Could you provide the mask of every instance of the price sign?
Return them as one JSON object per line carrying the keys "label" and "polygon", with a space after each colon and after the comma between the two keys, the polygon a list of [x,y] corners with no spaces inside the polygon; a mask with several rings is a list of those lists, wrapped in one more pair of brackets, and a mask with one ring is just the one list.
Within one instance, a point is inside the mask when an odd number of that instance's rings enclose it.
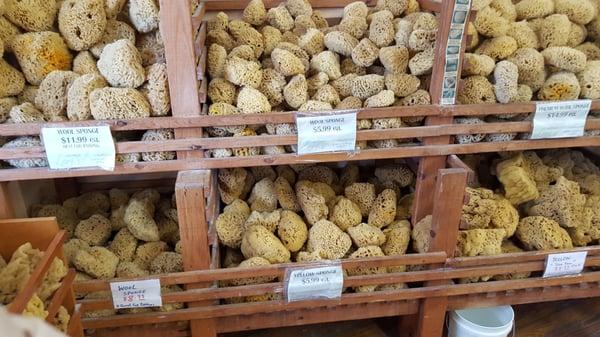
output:
{"label": "price sign", "polygon": [[544,278],[579,274],[583,270],[588,251],[583,251],[581,252],[564,253],[554,254],[549,254],[546,261],[546,265],[543,276]]}
{"label": "price sign", "polygon": [[351,113],[333,114],[305,116],[297,116],[298,143],[298,155],[324,152],[347,151],[355,151],[356,141],[356,111]]}
{"label": "price sign", "polygon": [[113,301],[113,305],[115,309],[135,308],[154,307],[158,307],[162,306],[160,282],[157,278],[151,280],[118,282],[110,283]]}
{"label": "price sign", "polygon": [[584,135],[586,120],[591,107],[591,100],[581,100],[579,101],[572,101],[541,103],[537,103],[536,110],[533,122],[533,130],[530,139],[558,138],[579,137]]}
{"label": "price sign", "polygon": [[311,268],[291,268],[286,271],[287,278],[286,293],[288,302],[315,299],[332,299],[341,297],[343,285],[343,270],[340,264],[335,265]]}
{"label": "price sign", "polygon": [[109,126],[94,126],[88,127],[42,128],[41,134],[49,164],[51,169],[67,169],[80,168],[99,167],[106,170],[114,170],[115,162],[115,147]]}

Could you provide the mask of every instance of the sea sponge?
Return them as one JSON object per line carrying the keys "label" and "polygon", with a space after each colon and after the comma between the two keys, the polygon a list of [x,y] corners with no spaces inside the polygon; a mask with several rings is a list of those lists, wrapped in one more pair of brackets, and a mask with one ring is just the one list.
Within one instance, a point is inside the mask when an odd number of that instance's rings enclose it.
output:
{"label": "sea sponge", "polygon": [[368,216],[377,197],[374,185],[369,183],[353,183],[345,188],[345,196],[357,205],[360,209],[362,216]]}
{"label": "sea sponge", "polygon": [[385,243],[381,247],[386,256],[400,255],[404,255],[406,253],[411,237],[411,227],[409,221],[405,220],[400,220],[394,222],[388,226],[383,230],[385,237]]}
{"label": "sea sponge", "polygon": [[229,30],[231,34],[235,39],[236,46],[245,45],[249,45],[253,49],[256,58],[260,57],[264,51],[264,42],[262,34],[248,24],[242,21],[235,20],[231,22],[229,26]]}
{"label": "sea sponge", "polygon": [[515,39],[519,48],[532,48],[536,49],[539,45],[539,41],[538,37],[536,33],[527,23],[527,21],[521,21],[517,22],[512,22],[509,27],[505,34]]}
{"label": "sea sponge", "polygon": [[518,70],[518,80],[519,84],[524,84],[533,88],[538,81],[540,74],[544,75],[544,56],[534,48],[520,48],[514,52],[514,54],[507,60],[509,61],[517,66]]}
{"label": "sea sponge", "polygon": [[324,40],[324,34],[317,29],[313,28],[309,28],[299,39],[298,44],[299,46],[312,56],[317,54],[323,51],[325,47]]}
{"label": "sea sponge", "polygon": [[335,106],[340,103],[340,98],[338,93],[334,87],[328,84],[326,84],[318,89],[312,97],[312,100],[315,100],[328,103]]}
{"label": "sea sponge", "polygon": [[13,0],[6,0],[4,3],[4,8],[3,13],[6,18],[16,25],[28,31],[41,31],[50,30],[55,20],[58,7],[55,0],[46,1],[34,0],[21,1]]}
{"label": "sea sponge", "polygon": [[313,12],[311,16],[311,19],[315,24],[318,29],[325,29],[329,27],[329,24],[327,20],[324,16],[322,12],[318,10],[313,10]]}
{"label": "sea sponge", "polygon": [[125,211],[124,220],[130,232],[137,238],[143,241],[158,241],[160,237],[159,236],[158,228],[153,218],[153,209],[149,207],[148,203],[142,200],[137,200],[132,198],[129,203]]}
{"label": "sea sponge", "polygon": [[344,197],[338,197],[333,207],[330,215],[329,220],[335,224],[341,229],[345,231],[349,228],[360,224],[362,220],[362,216],[361,212],[360,207],[349,199]]}
{"label": "sea sponge", "polygon": [[107,83],[101,75],[94,73],[89,73],[76,78],[68,88],[66,100],[67,98],[66,107],[67,117],[72,121],[76,121],[92,119],[92,115],[90,107],[90,95],[94,90],[106,87]]}
{"label": "sea sponge", "polygon": [[296,183],[296,196],[299,204],[304,213],[308,223],[312,225],[318,221],[327,218],[329,210],[326,197],[318,193],[318,191],[314,184],[308,181],[303,180]]}
{"label": "sea sponge", "polygon": [[390,90],[384,90],[380,92],[380,93],[370,97],[365,101],[364,106],[367,107],[386,107],[391,106],[393,105],[395,101],[394,92]]}
{"label": "sea sponge", "polygon": [[159,7],[157,2],[153,0],[130,0],[129,5],[129,18],[131,22],[137,31],[141,33],[147,33],[152,31],[158,28],[160,18],[159,15]]}
{"label": "sea sponge", "polygon": [[246,114],[260,113],[271,112],[271,107],[268,98],[259,91],[253,88],[247,86],[242,88],[238,95],[237,101],[237,105],[241,113]]}
{"label": "sea sponge", "polygon": [[408,9],[409,4],[409,0],[378,0],[377,3],[376,8],[381,10],[382,9],[386,9],[390,11],[393,15],[397,17],[404,13],[404,11]]}
{"label": "sea sponge", "polygon": [[495,63],[493,59],[486,55],[482,55],[470,53],[465,53],[465,60],[464,65],[462,69],[462,76],[471,76],[475,75],[487,77],[493,72],[495,67]]}
{"label": "sea sponge", "polygon": [[497,37],[502,36],[506,34],[509,28],[510,22],[504,17],[501,14],[498,10],[490,6],[491,7],[485,7],[478,11],[474,23],[474,25],[478,33],[484,36],[489,37]]}
{"label": "sea sponge", "polygon": [[581,194],[578,182],[571,181],[562,176],[560,176],[554,185],[548,187],[540,192],[540,196],[534,201],[528,210],[528,214],[534,216],[543,216],[549,219],[556,221],[561,227],[570,228],[584,227],[588,226],[592,216],[591,211],[585,210],[586,196]]}
{"label": "sea sponge", "polygon": [[517,49],[518,45],[515,39],[509,36],[501,36],[486,40],[478,47],[476,51],[477,53],[486,55],[496,60],[502,60],[507,58],[513,54]]}
{"label": "sea sponge", "polygon": [[323,72],[327,74],[330,80],[337,80],[342,76],[340,68],[340,64],[338,56],[332,51],[326,50],[314,56],[311,60],[310,64],[310,68],[318,72]]}
{"label": "sea sponge", "polygon": [[[322,72],[319,72],[307,79],[308,92],[309,96],[311,96],[315,94],[320,88],[328,84],[329,82],[329,78],[327,74]],[[336,91],[337,93],[337,88]]]}
{"label": "sea sponge", "polygon": [[573,23],[571,23],[571,28],[567,42],[567,46],[571,47],[575,47],[579,45],[585,41],[587,37],[587,30],[584,26]]}
{"label": "sea sponge", "polygon": [[471,229],[473,230],[459,231],[457,245],[457,251],[459,252],[459,256],[465,256],[469,257],[491,255],[497,255],[502,253],[501,245],[506,232],[502,229]]}
{"label": "sea sponge", "polygon": [[323,183],[327,185],[332,185],[336,184],[339,180],[335,172],[330,167],[319,165],[314,166],[309,166],[301,169],[298,173],[298,181],[303,180],[307,180],[313,182],[319,182]]}
{"label": "sea sponge", "polygon": [[245,182],[248,176],[248,172],[242,168],[235,168],[231,169],[220,169],[217,175],[219,191],[221,199],[226,205],[231,204],[235,200],[240,198],[242,194]]}
{"label": "sea sponge", "polygon": [[338,26],[339,30],[347,33],[358,39],[364,36],[369,26],[367,23],[366,17],[360,16],[355,16],[347,15],[343,17]]}
{"label": "sea sponge", "polygon": [[521,219],[516,231],[516,236],[523,245],[526,250],[542,250],[563,249],[572,248],[573,245],[568,233],[565,229],[561,228],[559,224],[553,220],[540,216],[530,216]]}
{"label": "sea sponge", "polygon": [[[401,73],[394,74],[390,73],[385,75],[384,79],[385,83],[385,87],[390,90],[398,97],[404,97],[408,96],[412,94],[418,90],[421,83],[419,78],[413,75]],[[372,76],[371,74],[366,76]]]}
{"label": "sea sponge", "polygon": [[284,4],[280,4],[279,6],[269,9],[267,13],[267,18],[271,26],[275,27],[282,32],[291,31],[294,27],[294,20],[287,9]]}
{"label": "sea sponge", "polygon": [[71,66],[72,57],[65,43],[59,34],[52,32],[36,32],[18,35],[13,38],[10,46],[15,55],[28,82],[34,85],[39,85],[46,76],[46,75],[55,70],[69,70]]}
{"label": "sea sponge", "polygon": [[85,220],[80,221],[76,227],[74,233],[77,238],[82,240],[91,246],[101,246],[105,244],[108,240],[111,234],[112,230],[112,226],[110,220],[100,215],[96,214]]}
{"label": "sea sponge", "polygon": [[100,74],[96,64],[96,60],[90,51],[80,51],[77,55],[73,60],[73,71],[81,75],[93,73]]}
{"label": "sea sponge", "polygon": [[323,219],[313,224],[309,231],[307,245],[307,251],[310,253],[317,253],[322,259],[339,259],[345,256],[352,244],[351,238],[333,223]]}
{"label": "sea sponge", "polygon": [[402,46],[392,46],[388,47],[384,47],[379,50],[379,57],[380,61],[385,68],[387,73],[392,74],[405,73],[408,65],[409,59],[409,52],[407,48]]}
{"label": "sea sponge", "polygon": [[170,101],[169,88],[167,76],[167,66],[163,63],[156,63],[146,68],[145,70],[147,77],[147,81],[140,89],[150,104],[151,110],[151,116],[155,117],[166,116],[170,110]]}
{"label": "sea sponge", "polygon": [[79,222],[79,220],[75,211],[75,210],[67,208],[57,204],[51,204],[49,205],[45,205],[34,215],[37,217],[56,217],[57,222],[60,228],[66,231],[67,235],[67,239],[73,236],[75,228]]}
{"label": "sea sponge", "polygon": [[281,212],[281,218],[278,226],[277,233],[283,244],[290,252],[297,252],[303,247],[308,237],[308,230],[306,225],[300,216],[291,211],[285,210]]}
{"label": "sea sponge", "polygon": [[347,231],[355,245],[358,247],[375,246],[379,246],[383,244],[387,238],[380,228],[369,224],[362,223],[355,226],[352,226],[347,229]]}
{"label": "sea sponge", "polygon": [[240,248],[245,223],[250,214],[250,209],[244,201],[236,199],[230,205],[226,207],[223,213],[219,215],[215,223],[215,226],[220,242],[225,245],[232,248]]}
{"label": "sea sponge", "polygon": [[369,29],[369,39],[376,44],[380,48],[388,46],[393,42],[395,37],[395,33],[393,21],[394,15],[388,10],[382,10],[373,14],[372,13]]}
{"label": "sea sponge", "polygon": [[150,242],[139,245],[136,250],[133,262],[141,269],[145,271],[149,269],[152,262],[159,254],[168,250],[168,245],[164,242],[158,241],[156,242]]}
{"label": "sea sponge", "polygon": [[407,166],[399,164],[394,165],[380,166],[375,169],[374,175],[381,181],[384,182],[392,182],[396,183],[402,187],[406,187],[412,185],[415,179],[415,174]]}
{"label": "sea sponge", "polygon": [[496,97],[494,87],[485,76],[471,76],[464,79],[463,86],[459,87],[457,98],[457,101],[463,104],[472,104],[495,103]]}
{"label": "sea sponge", "polygon": [[379,55],[379,48],[372,42],[368,38],[364,38],[353,49],[351,54],[354,65],[355,64],[362,67],[368,67],[372,65],[377,59]]}
{"label": "sea sponge", "polygon": [[[0,123],[4,123],[9,117],[9,114],[13,107],[20,103],[18,101],[16,98],[12,97],[8,97],[6,98],[0,98]],[[43,114],[42,116],[39,110],[37,114],[41,115],[41,119],[43,120]]]}
{"label": "sea sponge", "polygon": [[376,227],[381,228],[386,226],[393,222],[396,215],[396,203],[397,205],[396,193],[391,189],[385,189],[379,194],[373,203],[368,217],[368,224]]}
{"label": "sea sponge", "polygon": [[555,12],[559,14],[563,14],[568,16],[569,20],[577,24],[585,25],[592,21],[596,16],[598,12],[597,3],[589,0],[583,0],[579,1],[575,0],[555,0]]}
{"label": "sea sponge", "polygon": [[506,199],[498,195],[495,195],[494,198],[496,205],[495,211],[491,212],[490,224],[492,228],[504,229],[506,233],[505,237],[510,237],[514,235],[519,221],[519,214],[517,209]]}
{"label": "sea sponge", "polygon": [[174,252],[162,252],[151,261],[149,270],[153,274],[161,274],[183,272],[183,260],[182,255]]}
{"label": "sea sponge", "polygon": [[266,21],[267,17],[267,13],[266,9],[262,0],[253,0],[248,3],[243,12],[243,19],[252,25],[257,26],[262,25]]}
{"label": "sea sponge", "polygon": [[129,261],[120,261],[117,267],[116,274],[117,278],[134,278],[141,277],[149,275],[149,271],[140,267],[139,265],[133,262]]}
{"label": "sea sponge", "polygon": [[218,44],[211,44],[208,49],[207,64],[207,70],[212,79],[214,79],[225,76],[225,66],[227,59],[227,53],[226,49],[222,46]]}
{"label": "sea sponge", "polygon": [[121,262],[132,261],[134,257],[138,244],[137,238],[135,238],[127,228],[122,228],[115,236],[110,244],[108,248],[112,252],[118,257]]}
{"label": "sea sponge", "polygon": [[409,38],[411,33],[413,29],[413,24],[411,21],[404,19],[398,19],[394,21],[395,29],[396,33],[395,34],[395,41],[397,46],[402,47],[408,47]]}
{"label": "sea sponge", "polygon": [[144,96],[138,91],[134,89],[124,88],[110,88],[109,87],[93,90],[90,96],[90,103],[91,113],[95,120],[116,119],[125,119],[144,118],[150,116],[150,105]]}
{"label": "sea sponge", "polygon": [[340,64],[340,68],[342,75],[355,75],[359,76],[366,75],[366,68],[364,67],[359,66],[354,63],[351,58],[344,58]]}
{"label": "sea sponge", "polygon": [[47,120],[53,120],[62,117],[66,115],[67,101],[67,93],[71,85],[79,76],[77,73],[68,71],[53,71],[41,82],[35,99],[37,107],[41,108]]}
{"label": "sea sponge", "polygon": [[[240,286],[245,285],[267,283],[273,281],[274,278],[270,276],[263,276],[259,277],[247,278],[237,279],[233,279],[229,281],[231,286]],[[250,258],[241,262],[238,267],[241,268],[250,268],[254,267],[267,266],[271,264],[268,260],[259,256],[254,257]]]}
{"label": "sea sponge", "polygon": [[427,50],[419,52],[409,60],[409,64],[408,66],[412,75],[418,76],[425,75],[431,73],[433,66],[435,55],[434,49],[427,49]]}
{"label": "sea sponge", "polygon": [[[175,139],[173,129],[158,129],[156,130],[147,130],[142,136],[141,141],[147,142],[158,141],[163,141]],[[165,152],[142,152],[141,154],[143,161],[149,162],[152,161],[159,161],[172,160],[176,158],[176,152],[172,151],[167,151]]]}
{"label": "sea sponge", "polygon": [[304,75],[295,75],[283,89],[283,96],[287,104],[292,108],[296,109],[303,105],[308,99],[308,85],[306,79]]}
{"label": "sea sponge", "polygon": [[143,66],[147,66],[151,65],[155,63],[166,63],[165,54],[165,50],[160,31],[159,29],[152,32],[144,34],[139,34],[136,40],[136,46],[139,51],[142,58],[142,62]]}
{"label": "sea sponge", "polygon": [[263,54],[268,57],[271,53],[275,48],[283,39],[282,34],[277,28],[267,25],[260,30],[260,31],[263,36],[264,42],[264,50]]}
{"label": "sea sponge", "polygon": [[102,39],[107,27],[107,20],[104,8],[104,1],[100,0],[67,0],[62,2],[58,16],[58,27],[69,48],[77,51],[88,50]]}
{"label": "sea sponge", "polygon": [[106,79],[109,84],[113,87],[124,88],[136,88],[140,86],[144,83],[146,74],[142,64],[142,60],[140,55],[134,44],[129,39],[122,39],[106,45],[104,48],[97,65],[100,72]]}
{"label": "sea sponge", "polygon": [[224,71],[225,78],[232,83],[239,86],[248,86],[252,88],[257,88],[260,86],[262,79],[262,71],[259,63],[254,61],[248,61],[237,57],[233,57],[226,60]]}
{"label": "sea sponge", "polygon": [[588,61],[584,70],[577,74],[581,89],[581,97],[588,99],[596,99],[600,98],[600,61]]}
{"label": "sea sponge", "polygon": [[316,29],[316,25],[312,20],[310,16],[311,15],[300,15],[295,18],[295,25],[293,30],[292,33],[296,35],[301,36],[305,34],[309,29]]}
{"label": "sea sponge", "polygon": [[17,123],[44,122],[45,118],[42,112],[37,109],[33,104],[27,102],[19,105],[15,105],[11,108],[9,112],[9,116],[13,123]]}
{"label": "sea sponge", "polygon": [[576,76],[572,72],[560,71],[549,76],[538,93],[538,98],[542,100],[574,100],[578,99],[581,91],[581,88]]}
{"label": "sea sponge", "polygon": [[17,95],[24,89],[25,83],[25,78],[21,72],[14,68],[8,63],[4,59],[0,59],[0,98]]}
{"label": "sea sponge", "polygon": [[436,40],[437,33],[437,29],[428,30],[424,29],[414,29],[411,33],[409,37],[408,47],[409,47],[411,51],[422,51],[434,48]]}
{"label": "sea sponge", "polygon": [[339,94],[340,98],[344,98],[352,95],[352,89],[354,84],[354,80],[359,76],[352,73],[353,74],[348,74],[341,77],[331,82],[331,84],[338,94]]}
{"label": "sea sponge", "polygon": [[523,156],[524,155],[519,155],[505,160],[497,164],[496,169],[496,174],[500,182],[503,184],[505,192],[505,196],[513,205],[517,205],[529,201],[537,199],[539,195],[536,183],[532,176]]}
{"label": "sea sponge", "polygon": [[355,78],[352,83],[352,95],[360,99],[366,99],[384,90],[385,84],[385,80],[384,76],[376,75],[373,74],[369,75],[359,76]]}
{"label": "sea sponge", "polygon": [[[284,101],[283,90],[286,84],[285,77],[280,73],[274,69],[269,68],[263,70],[263,77],[259,91],[264,94],[267,98],[271,106],[276,106],[280,104]],[[232,86],[233,90],[235,88]]]}
{"label": "sea sponge", "polygon": [[212,31],[216,29],[226,30],[228,29],[229,19],[228,14],[224,12],[219,12],[210,20],[208,20],[207,25],[207,31]]}
{"label": "sea sponge", "polygon": [[230,105],[234,103],[235,100],[236,90],[235,86],[230,82],[222,78],[215,78],[209,82],[207,94],[213,104],[216,103],[226,103]]}
{"label": "sea sponge", "polygon": [[344,7],[343,11],[343,15],[344,17],[351,16],[364,17],[366,18],[369,12],[369,10],[367,6],[364,2],[360,1],[357,1],[350,3]]}
{"label": "sea sponge", "polygon": [[276,231],[282,213],[278,210],[271,212],[263,212],[253,211],[246,220],[244,224],[244,231],[253,226],[262,226],[266,228],[272,232]]}
{"label": "sea sponge", "polygon": [[554,0],[523,0],[515,4],[515,9],[517,13],[517,20],[529,19],[542,18],[553,13],[555,9]]}
{"label": "sea sponge", "polygon": [[73,260],[73,263],[77,269],[82,271],[97,279],[112,279],[115,275],[117,266],[119,262],[119,258],[117,256],[107,249],[102,247],[92,247],[87,250],[81,250],[76,253]]}
{"label": "sea sponge", "polygon": [[[460,135],[455,136],[456,141],[460,144],[466,144],[475,143],[483,141],[486,135],[484,134],[464,134]],[[482,119],[475,117],[459,117],[455,119],[455,124],[483,124],[485,123]]]}
{"label": "sea sponge", "polygon": [[290,253],[277,237],[267,229],[261,226],[252,226],[247,229],[243,235],[241,246],[241,250],[245,258],[261,257],[267,260],[271,263],[284,263],[290,261]]}
{"label": "sea sponge", "polygon": [[[359,248],[348,257],[352,259],[355,258],[380,257],[386,256],[385,255],[379,246],[366,246]],[[365,275],[378,274],[382,274],[387,272],[387,267],[358,267],[356,268],[347,269],[348,275],[353,276]],[[368,292],[375,291],[378,285],[365,285],[363,286],[354,287],[355,292]]]}
{"label": "sea sponge", "polygon": [[284,178],[280,176],[276,179],[274,183],[275,193],[277,197],[279,203],[284,210],[288,210],[297,212],[301,210],[301,208],[299,204],[294,191],[289,182]]}
{"label": "sea sponge", "polygon": [[335,52],[341,55],[347,56],[351,56],[353,50],[359,43],[358,39],[351,35],[345,32],[341,31],[331,31],[324,36],[324,43],[328,50]]}
{"label": "sea sponge", "polygon": [[224,30],[217,29],[207,33],[207,37],[206,40],[208,45],[216,44],[221,46],[228,52],[232,50],[236,44],[236,43],[232,36]]}
{"label": "sea sponge", "polygon": [[276,210],[277,206],[277,199],[275,191],[275,187],[273,181],[269,178],[264,178],[255,184],[250,195],[248,199],[250,206],[253,211],[267,212],[271,212]]}
{"label": "sea sponge", "polygon": [[600,47],[596,46],[594,43],[590,42],[585,42],[575,47],[575,49],[579,50],[585,54],[588,61],[600,60]]}
{"label": "sea sponge", "polygon": [[[12,140],[3,145],[2,144],[2,148],[9,149],[21,148],[36,147],[41,147],[42,143],[38,137],[29,137],[19,137]],[[40,158],[34,158],[30,159],[14,159],[6,160],[11,166],[19,168],[23,168],[44,167],[48,166],[46,159]]]}
{"label": "sea sponge", "polygon": [[359,109],[363,106],[362,102],[359,98],[351,96],[349,96],[342,100],[335,108],[335,109],[340,110]]}
{"label": "sea sponge", "polygon": [[544,48],[567,45],[571,28],[571,23],[566,15],[558,14],[553,14],[543,19],[537,32],[539,37],[539,47]]}
{"label": "sea sponge", "polygon": [[545,64],[561,69],[571,72],[576,73],[582,71],[585,67],[587,59],[584,53],[573,48],[567,47],[549,47],[542,51],[541,53],[544,58]]}
{"label": "sea sponge", "polygon": [[514,101],[518,93],[518,67],[509,61],[502,61],[497,63],[494,72],[494,81],[495,79],[494,89],[497,101],[501,103],[508,103]]}

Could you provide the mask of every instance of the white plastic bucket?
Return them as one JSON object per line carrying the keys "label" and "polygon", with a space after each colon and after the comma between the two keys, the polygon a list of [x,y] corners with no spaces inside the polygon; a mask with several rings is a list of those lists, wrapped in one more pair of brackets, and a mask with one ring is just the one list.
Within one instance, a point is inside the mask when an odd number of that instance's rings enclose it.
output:
{"label": "white plastic bucket", "polygon": [[514,321],[514,312],[511,306],[497,306],[499,307],[480,308],[460,310],[454,311],[450,313],[448,332],[448,337],[507,337],[513,329]]}

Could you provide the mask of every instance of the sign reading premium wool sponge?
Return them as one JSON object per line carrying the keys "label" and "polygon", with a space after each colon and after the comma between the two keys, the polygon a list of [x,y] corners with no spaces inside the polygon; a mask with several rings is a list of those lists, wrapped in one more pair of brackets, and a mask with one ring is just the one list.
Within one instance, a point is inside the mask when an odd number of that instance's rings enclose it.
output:
{"label": "sign reading premium wool sponge", "polygon": [[545,278],[580,274],[583,270],[587,255],[587,251],[583,251],[579,252],[562,253],[554,254],[549,254],[546,260],[546,264],[543,276]]}
{"label": "sign reading premium wool sponge", "polygon": [[578,137],[584,136],[586,120],[591,108],[591,100],[577,100],[575,101],[552,102],[544,103],[540,102],[536,104],[536,110],[533,121],[533,130],[530,139],[559,138]]}
{"label": "sign reading premium wool sponge", "polygon": [[333,299],[341,297],[343,286],[343,282],[344,276],[341,264],[335,262],[335,264],[310,268],[290,268],[286,270],[285,284],[285,294],[288,302],[319,299]]}
{"label": "sign reading premium wool sponge", "polygon": [[49,165],[51,169],[68,169],[98,167],[102,169],[112,171],[115,166],[115,146],[109,126],[78,127],[44,127],[41,131],[41,136],[45,149]]}
{"label": "sign reading premium wool sponge", "polygon": [[356,135],[357,113],[354,111],[337,114],[333,113],[321,114],[298,114],[296,119],[298,135],[298,155],[315,153],[345,151],[351,152],[355,151],[356,141]]}
{"label": "sign reading premium wool sponge", "polygon": [[113,305],[115,309],[154,307],[158,307],[162,306],[160,280],[156,279],[152,279],[150,280],[136,281],[114,282],[110,283],[111,293],[112,293]]}
{"label": "sign reading premium wool sponge", "polygon": [[471,6],[471,0],[455,0],[450,29],[445,54],[444,76],[442,86],[442,90],[441,105],[451,105],[455,104],[459,78],[458,70],[460,61],[460,52],[462,44],[469,11]]}

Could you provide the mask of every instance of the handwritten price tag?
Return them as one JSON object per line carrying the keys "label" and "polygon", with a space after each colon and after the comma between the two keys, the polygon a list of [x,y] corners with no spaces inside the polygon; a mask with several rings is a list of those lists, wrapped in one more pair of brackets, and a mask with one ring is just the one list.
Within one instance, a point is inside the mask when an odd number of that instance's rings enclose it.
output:
{"label": "handwritten price tag", "polygon": [[544,278],[571,275],[582,273],[587,255],[587,251],[582,252],[578,252],[554,254],[549,254],[546,261],[546,265],[543,276]]}
{"label": "handwritten price tag", "polygon": [[114,308],[117,309],[133,308],[156,307],[162,306],[160,282],[157,278],[151,280],[120,282],[116,282],[110,283]]}
{"label": "handwritten price tag", "polygon": [[350,113],[308,116],[297,116],[298,143],[298,155],[325,152],[346,151],[355,151],[356,141],[356,112]]}
{"label": "handwritten price tag", "polygon": [[287,302],[315,299],[332,299],[341,297],[343,285],[343,270],[340,264],[336,265],[312,268],[296,269],[288,269],[287,273],[288,277],[286,286]]}
{"label": "handwritten price tag", "polygon": [[115,145],[110,130],[109,126],[95,126],[92,127],[42,128],[42,138],[49,164],[51,169],[68,169],[98,167],[102,169],[112,171],[115,165]]}
{"label": "handwritten price tag", "polygon": [[581,100],[579,101],[571,101],[544,103],[537,103],[536,110],[533,122],[533,130],[530,139],[559,138],[580,137],[584,135],[586,120],[591,107],[591,100]]}

